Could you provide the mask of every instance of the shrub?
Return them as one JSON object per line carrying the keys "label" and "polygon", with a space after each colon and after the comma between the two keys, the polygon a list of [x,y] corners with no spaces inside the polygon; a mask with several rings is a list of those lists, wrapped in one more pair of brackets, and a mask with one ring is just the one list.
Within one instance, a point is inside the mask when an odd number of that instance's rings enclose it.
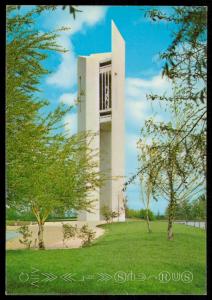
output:
{"label": "shrub", "polygon": [[79,232],[79,236],[82,240],[83,242],[82,246],[84,247],[86,246],[90,246],[90,245],[92,241],[93,239],[94,241],[95,235],[95,231],[94,231],[87,226],[89,225],[83,225],[80,230]]}
{"label": "shrub", "polygon": [[[145,209],[141,209],[140,212],[140,218],[145,219],[146,219],[147,214],[147,210]],[[153,212],[150,210],[148,210],[149,221],[150,220],[151,221],[155,220],[155,216]]]}
{"label": "shrub", "polygon": [[73,226],[68,224],[62,224],[63,232],[63,243],[65,246],[65,241],[70,238],[74,238],[77,234],[78,231],[77,226],[78,225]]}
{"label": "shrub", "polygon": [[32,212],[30,211],[21,211],[23,212],[18,211],[14,208],[9,207],[9,208],[6,209],[6,219],[9,220],[16,220],[20,221],[18,220],[25,221],[35,221],[36,219]]}
{"label": "shrub", "polygon": [[129,218],[140,218],[140,210],[128,209],[126,211],[126,217]]}
{"label": "shrub", "polygon": [[27,249],[29,249],[31,245],[32,242],[33,241],[28,238],[32,237],[32,231],[30,231],[28,226],[26,225],[24,225],[22,226],[18,229],[18,232],[22,235],[22,239],[19,239],[20,243],[25,245]]}
{"label": "shrub", "polygon": [[166,216],[161,214],[160,214],[159,210],[158,212],[155,216],[155,219],[160,220],[165,220],[166,218]]}
{"label": "shrub", "polygon": [[119,213],[114,211],[111,212],[111,218],[113,223],[113,219],[118,217],[119,215]]}
{"label": "shrub", "polygon": [[18,212],[13,208],[6,208],[6,219],[9,220],[16,220],[20,218],[20,214],[18,214]]}
{"label": "shrub", "polygon": [[107,223],[112,222],[113,222],[113,219],[119,216],[119,213],[115,211],[113,211],[110,209],[109,208],[109,207],[105,205],[106,206],[103,206],[101,210],[101,214],[102,214]]}
{"label": "shrub", "polygon": [[[129,207],[126,211],[126,217],[129,218],[139,218],[146,219],[146,209],[141,209],[139,210],[129,209]],[[149,216],[149,220],[151,221],[155,219],[155,217],[152,211],[150,210],[148,210]]]}
{"label": "shrub", "polygon": [[111,219],[111,212],[108,206],[103,206],[101,210],[101,214],[102,214],[107,223],[109,223]]}

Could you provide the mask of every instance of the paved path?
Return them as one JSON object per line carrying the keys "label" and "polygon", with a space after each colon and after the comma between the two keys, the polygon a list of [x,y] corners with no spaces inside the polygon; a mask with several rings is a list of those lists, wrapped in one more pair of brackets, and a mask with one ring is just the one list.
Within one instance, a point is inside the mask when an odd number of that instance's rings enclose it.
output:
{"label": "paved path", "polygon": [[197,221],[186,221],[188,222],[184,221],[176,221],[173,223],[183,224],[189,226],[197,227],[200,228],[205,229],[205,222],[203,221],[199,221],[201,222]]}
{"label": "paved path", "polygon": [[[106,222],[93,222],[71,221],[63,221],[65,222],[46,222],[44,228],[44,241],[46,249],[56,249],[73,248],[77,248],[81,247],[82,243],[81,239],[77,238],[67,241],[64,246],[63,242],[62,223],[65,224],[69,224],[73,225],[77,224],[78,228],[86,224],[95,231],[96,234],[95,239],[104,234],[104,229],[95,226]],[[6,249],[23,249],[26,247],[20,243],[19,240],[20,236],[6,240]],[[38,231],[38,225],[29,225],[29,228],[32,232],[32,248],[38,243],[36,242]],[[13,235],[20,226],[7,226],[7,231],[9,234],[9,236]]]}

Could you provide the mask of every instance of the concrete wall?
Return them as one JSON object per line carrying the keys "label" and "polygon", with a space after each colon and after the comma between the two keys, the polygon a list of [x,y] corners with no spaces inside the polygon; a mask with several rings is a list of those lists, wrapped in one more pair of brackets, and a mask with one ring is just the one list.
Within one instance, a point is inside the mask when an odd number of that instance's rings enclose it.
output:
{"label": "concrete wall", "polygon": [[[94,59],[90,58],[83,57],[79,57],[78,62],[78,95],[80,102],[78,110],[78,132],[83,131],[90,131],[93,133],[97,133],[93,138],[90,147],[94,149],[98,150],[100,145],[99,134],[99,120],[98,116],[99,112],[98,105],[98,80],[97,76],[93,76],[98,70],[98,63]],[[99,189],[95,190],[88,195],[89,199],[95,200],[92,205],[93,205],[92,213],[88,212],[80,212],[78,216],[78,220],[98,221],[100,217],[99,208]],[[100,163],[99,162],[99,157],[94,158]],[[80,77],[81,79],[81,88],[80,85]],[[97,170],[98,172],[99,168],[98,166]]]}
{"label": "concrete wall", "polygon": [[107,178],[104,183],[104,184],[100,189],[100,219],[104,221],[104,217],[101,214],[101,210],[103,206],[107,205],[110,209],[111,207],[112,188],[111,179],[111,122],[106,122],[108,123],[102,123],[100,127],[100,170]]}
{"label": "concrete wall", "polygon": [[[100,154],[100,128],[99,105],[99,62],[106,58],[111,58],[111,53],[102,53],[98,54],[94,54],[89,56],[82,56],[78,58],[78,95],[80,102],[78,109],[78,132],[83,131],[89,131],[96,134],[92,142],[89,146],[95,150],[99,152],[99,156],[97,158],[99,165],[98,171],[100,167],[100,160],[99,158]],[[89,199],[96,200],[93,203],[92,213],[84,211],[78,213],[78,220],[84,221],[85,220],[92,221],[96,221],[100,220],[100,191],[98,188],[97,190],[89,194]]]}
{"label": "concrete wall", "polygon": [[124,125],[125,121],[124,119],[125,113],[124,109],[125,95],[125,42],[120,33],[112,20],[112,176],[114,179],[112,182],[112,208],[113,210],[122,212],[118,220],[123,222],[125,219],[125,215],[123,207],[123,194],[122,190],[124,181],[125,167],[124,168],[125,149],[125,145],[124,134],[125,130]]}

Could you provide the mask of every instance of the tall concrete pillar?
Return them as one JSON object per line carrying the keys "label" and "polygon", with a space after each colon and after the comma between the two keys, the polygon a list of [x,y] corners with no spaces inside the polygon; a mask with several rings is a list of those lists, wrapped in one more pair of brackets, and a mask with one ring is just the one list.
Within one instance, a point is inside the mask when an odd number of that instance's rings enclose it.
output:
{"label": "tall concrete pillar", "polygon": [[98,190],[90,194],[91,199],[95,199],[92,212],[79,212],[78,219],[85,221],[98,221],[103,219],[101,212],[101,208],[105,205],[114,211],[119,212],[119,217],[115,220],[120,221],[124,221],[125,217],[123,201],[124,196],[122,191],[124,180],[124,110],[124,101],[125,61],[125,42],[112,20],[112,52],[106,53],[92,54],[88,56],[80,56],[78,59],[78,95],[80,102],[78,110],[78,132],[85,131],[90,131],[96,134],[90,146],[99,150],[99,156],[97,157],[99,164],[99,170],[104,173],[107,178],[102,187]]}

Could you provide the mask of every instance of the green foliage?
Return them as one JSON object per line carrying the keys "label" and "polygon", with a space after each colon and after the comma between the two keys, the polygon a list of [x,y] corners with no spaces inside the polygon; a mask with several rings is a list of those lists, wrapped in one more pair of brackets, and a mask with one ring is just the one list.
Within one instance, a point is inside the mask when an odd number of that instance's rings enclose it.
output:
{"label": "green foliage", "polygon": [[136,210],[128,208],[126,210],[126,218],[140,218],[140,210]]}
{"label": "green foliage", "polygon": [[[6,220],[10,220],[13,221],[17,220],[22,221],[35,221],[36,219],[35,215],[34,214],[31,210],[27,211],[20,211],[15,208],[6,208]],[[72,220],[76,219],[76,215],[74,213],[70,215],[63,214],[62,212],[58,213],[53,213],[55,212],[51,213],[50,213],[47,218],[46,221],[52,221],[59,220],[57,221],[66,220]]]}
{"label": "green foliage", "polygon": [[62,224],[63,234],[63,244],[65,244],[65,241],[68,239],[74,238],[77,234],[78,232],[77,225],[73,226],[70,224]]}
{"label": "green foliage", "polygon": [[22,239],[19,239],[20,243],[25,245],[27,249],[29,249],[31,245],[32,241],[33,240],[28,239],[32,237],[32,231],[30,231],[28,226],[26,225],[24,225],[22,226],[18,229],[18,232],[22,235]]}
{"label": "green foliage", "polygon": [[113,219],[118,217],[119,215],[119,213],[115,211],[113,211],[106,205],[104,205],[101,209],[101,213],[107,223],[112,222],[113,222]]}
{"label": "green foliage", "polygon": [[155,215],[155,219],[158,220],[162,220],[166,219],[166,216],[162,214],[160,214],[159,210],[158,213]]}
{"label": "green foliage", "polygon": [[[205,7],[173,7],[173,13],[168,16],[160,11],[152,10],[146,13],[153,21],[162,20],[175,24],[176,31],[172,32],[173,36],[173,40],[167,50],[162,53],[160,57],[164,62],[164,66],[162,76],[166,76],[171,81],[172,87],[172,96],[160,95],[148,95],[147,99],[161,102],[164,106],[169,108],[171,116],[171,121],[167,122],[156,122],[152,119],[146,120],[145,125],[141,131],[141,137],[138,143],[140,167],[138,173],[131,178],[126,185],[132,182],[137,176],[149,178],[151,185],[151,191],[154,199],[156,200],[162,196],[168,200],[169,204],[167,209],[168,217],[168,239],[173,239],[172,223],[174,218],[176,207],[178,202],[193,198],[198,193],[204,189],[206,168],[206,83],[207,73],[206,64],[207,58],[206,29],[206,17],[207,13]],[[146,143],[146,139],[151,139],[151,146]],[[150,167],[154,172],[154,176],[150,176]]]}
{"label": "green foliage", "polygon": [[[180,133],[181,137],[178,141],[178,145],[184,144],[187,159],[192,166],[194,172],[200,176],[205,176],[206,170],[206,90],[207,68],[207,7],[203,6],[184,6],[176,7],[172,7],[172,12],[168,15],[159,10],[152,9],[144,14],[154,21],[165,21],[169,24],[174,24],[172,32],[173,39],[167,50],[160,54],[160,58],[164,61],[164,65],[163,76],[167,76],[171,81],[173,88],[173,95],[169,96],[165,94],[161,95],[147,95],[147,99],[163,103],[173,111],[182,117],[180,126],[176,127],[163,123],[155,125],[153,129],[169,132],[170,136],[172,135],[174,141],[176,136]],[[125,185],[125,190],[127,185],[133,182],[138,175],[142,173],[144,167],[142,166],[137,173],[131,177]],[[161,147],[160,151],[164,151]]]}
{"label": "green foliage", "polygon": [[[46,10],[50,10],[53,11],[59,6],[57,5],[36,5],[36,9],[37,13],[40,13]],[[66,8],[70,8],[69,9],[70,14],[72,14],[74,19],[76,18],[76,14],[77,12],[81,12],[81,10],[77,9],[77,4],[76,6],[70,5],[62,5],[62,9],[65,10]],[[17,9],[20,9],[21,7],[21,5],[16,5]]]}
{"label": "green foliage", "polygon": [[49,50],[66,51],[56,44],[57,33],[40,33],[35,27],[35,16],[41,12],[37,8],[25,14],[18,14],[13,6],[7,9],[7,85],[6,89],[7,99],[6,107],[7,127],[6,133],[7,137],[7,200],[9,205],[21,211],[25,208],[31,209],[40,224],[44,223],[50,213],[58,209],[65,211],[71,209],[82,210],[92,209],[92,202],[87,196],[93,190],[100,186],[101,177],[97,169],[97,153],[89,149],[89,145],[94,135],[90,132],[83,133],[69,137],[65,131],[59,129],[63,128],[63,116],[72,108],[61,104],[53,111],[47,114],[40,114],[49,105],[46,101],[38,98],[39,92],[38,86],[43,76],[50,72],[43,67],[42,62],[49,56]]}
{"label": "green foliage", "polygon": [[36,25],[36,17],[45,9],[50,9],[44,6],[37,6],[28,13],[19,13],[16,6],[7,6],[7,36],[6,53],[7,57],[6,92],[6,107],[7,173],[7,199],[8,205],[20,211],[31,210],[35,216],[40,227],[39,241],[42,245],[43,231],[43,225],[50,214],[60,210],[63,214],[70,209],[81,210],[92,210],[92,201],[89,197],[90,193],[101,185],[102,177],[98,170],[98,153],[88,147],[94,136],[93,132],[85,132],[71,136],[64,131],[63,118],[72,108],[65,105],[60,105],[53,111],[45,113],[48,109],[48,101],[39,97],[41,93],[39,86],[44,75],[49,73],[42,64],[52,51],[66,52],[57,43],[58,31],[47,33],[40,32]]}
{"label": "green foliage", "polygon": [[155,220],[155,216],[153,212],[149,209],[148,210],[146,209],[141,209],[140,212],[140,218],[145,219],[146,219],[147,215],[148,212],[148,215],[150,221],[151,221]]}
{"label": "green foliage", "polygon": [[82,241],[82,245],[83,247],[90,246],[92,241],[95,239],[95,231],[94,231],[90,228],[89,228],[87,224],[84,225],[80,228],[77,227],[77,225],[73,226],[70,224],[63,224],[62,229],[63,227],[63,240],[64,246],[66,240],[75,238],[76,237],[80,238]]}
{"label": "green foliage", "polygon": [[193,201],[192,206],[193,215],[195,220],[204,220],[205,222],[206,218],[206,198],[204,194],[200,196],[200,197]]}
{"label": "green foliage", "polygon": [[[174,216],[175,218],[175,220],[187,220],[185,221],[192,220],[206,220],[206,202],[205,195],[203,194],[196,199],[192,201],[184,200],[176,204]],[[166,215],[168,215],[168,211],[166,208]]]}
{"label": "green foliage", "polygon": [[78,233],[79,238],[81,238],[83,243],[82,244],[83,247],[90,246],[92,241],[95,239],[95,231],[94,231],[90,228],[89,228],[87,224],[86,224],[82,226],[79,231],[79,235]]}
{"label": "green foliage", "polygon": [[6,218],[7,220],[11,220],[28,221],[34,221],[36,220],[35,216],[30,210],[26,211],[20,211],[15,208],[7,208],[6,211]]}
{"label": "green foliage", "polygon": [[126,211],[126,217],[129,218],[137,218],[146,219],[147,214],[147,210],[148,212],[149,220],[151,221],[155,220],[155,216],[153,212],[149,209],[148,210],[144,209],[137,210],[131,209],[128,208]]}
{"label": "green foliage", "polygon": [[6,208],[6,220],[18,220],[20,217],[20,215],[15,208]]}
{"label": "green foliage", "polygon": [[42,62],[47,58],[46,50],[63,50],[56,44],[55,40],[58,35],[54,33],[41,33],[32,26],[35,24],[34,15],[34,10],[24,15],[19,15],[13,6],[9,6],[7,10],[7,35],[6,56],[7,60],[6,69],[6,122],[7,152],[7,191],[8,201],[15,201],[21,200],[28,189],[26,185],[25,179],[30,177],[34,170],[30,170],[29,167],[33,167],[36,161],[36,149],[41,143],[40,139],[46,130],[42,124],[38,113],[40,109],[45,107],[47,103],[43,100],[37,98],[35,92],[39,91],[38,86],[42,76],[49,72],[42,66]]}

